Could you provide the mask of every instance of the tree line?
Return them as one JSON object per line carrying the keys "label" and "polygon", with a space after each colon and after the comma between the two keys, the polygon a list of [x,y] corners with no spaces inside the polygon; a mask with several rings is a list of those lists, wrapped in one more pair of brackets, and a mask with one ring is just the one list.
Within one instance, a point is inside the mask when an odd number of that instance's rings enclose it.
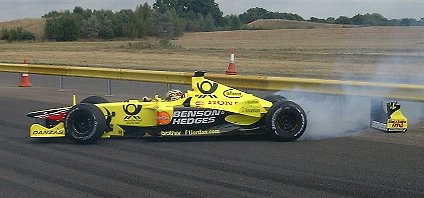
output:
{"label": "tree line", "polygon": [[19,40],[17,41],[31,40],[35,40],[35,35],[31,32],[24,30],[23,27],[19,26],[20,27],[9,29],[2,29],[0,33],[0,39],[3,40],[14,41]]}
{"label": "tree line", "polygon": [[424,26],[424,17],[419,20],[417,20],[412,18],[394,19],[390,19],[390,20],[384,17],[383,15],[376,13],[370,14],[369,13],[362,15],[363,14],[358,14],[350,18],[345,16],[341,16],[337,18],[331,17],[324,19],[313,17],[310,18],[309,21],[314,22],[322,23],[337,24],[356,25],[363,26]]}
{"label": "tree line", "polygon": [[343,16],[337,17],[339,18],[329,17],[326,19],[321,19],[316,17],[312,17],[308,20],[306,20],[297,14],[287,13],[271,12],[263,8],[256,7],[248,10],[244,13],[238,16],[239,19],[243,25],[250,23],[259,19],[282,19],[302,21],[306,21],[319,23],[338,24],[354,25],[363,26],[424,26],[424,18],[417,20],[412,18],[394,19],[388,19],[382,15],[377,13],[369,14],[358,14],[352,17]]}
{"label": "tree line", "polygon": [[[149,36],[170,39],[181,36],[185,32],[215,31],[224,30],[250,29],[245,25],[259,19],[280,19],[315,22],[321,23],[354,25],[367,26],[415,26],[424,25],[424,18],[418,20],[409,18],[401,19],[393,19],[389,20],[380,14],[359,14],[352,17],[341,16],[337,18],[331,17],[324,19],[313,17],[307,20],[296,14],[288,13],[272,12],[260,7],[251,8],[242,14],[238,15],[228,15],[224,16],[217,3],[213,0],[156,0],[152,7],[146,3],[138,6],[134,10],[126,9],[115,12],[108,10],[93,10],[76,7],[71,11],[70,10],[58,12],[53,10],[42,17],[47,19],[45,27],[45,39],[57,41],[74,41],[80,39],[102,39],[127,38],[134,39]],[[3,30],[1,38],[5,40],[10,40],[35,39],[20,28],[12,30]]]}
{"label": "tree line", "polygon": [[158,37],[166,39],[171,39],[180,36],[185,32],[192,32],[239,29],[241,25],[237,16],[224,16],[216,3],[212,0],[197,1],[193,0],[157,0],[152,7],[146,3],[137,7],[133,10],[128,9],[115,12],[108,10],[96,10],[84,9],[80,7],[75,7],[72,12],[70,10],[61,12],[53,11],[46,14],[42,17],[47,19],[45,27],[45,36],[47,40],[66,41],[74,41],[80,39],[102,39],[125,38],[133,39],[148,36]]}

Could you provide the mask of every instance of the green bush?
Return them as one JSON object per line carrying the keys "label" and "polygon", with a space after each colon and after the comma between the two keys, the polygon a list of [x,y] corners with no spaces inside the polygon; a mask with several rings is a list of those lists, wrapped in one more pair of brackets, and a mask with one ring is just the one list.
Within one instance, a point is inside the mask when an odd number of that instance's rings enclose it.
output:
{"label": "green bush", "polygon": [[2,29],[0,38],[2,39],[0,40],[16,41],[35,40],[35,35],[31,32],[25,30],[20,26],[18,27],[13,29],[7,30],[9,29]]}
{"label": "green bush", "polygon": [[77,15],[69,14],[65,14],[58,17],[51,18],[47,20],[45,27],[45,34],[46,38],[50,40],[63,41],[75,41],[79,39],[80,37],[81,24],[82,18],[78,17]]}

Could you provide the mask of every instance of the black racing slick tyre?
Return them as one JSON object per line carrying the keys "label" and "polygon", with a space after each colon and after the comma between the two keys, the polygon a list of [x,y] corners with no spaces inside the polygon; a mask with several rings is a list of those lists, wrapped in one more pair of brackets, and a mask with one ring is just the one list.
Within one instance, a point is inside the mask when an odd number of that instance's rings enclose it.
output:
{"label": "black racing slick tyre", "polygon": [[307,123],[306,113],[304,111],[299,105],[291,101],[278,101],[274,103],[272,107],[268,109],[268,112],[265,119],[265,127],[269,135],[273,138],[279,141],[293,141],[299,138],[305,131]]}
{"label": "black racing slick tyre", "polygon": [[86,103],[76,105],[70,109],[65,119],[65,129],[67,137],[73,141],[78,144],[90,144],[101,138],[102,134],[106,131],[106,121],[104,115],[99,108],[92,104]]}
{"label": "black racing slick tyre", "polygon": [[287,100],[286,98],[280,95],[269,95],[265,97],[264,98],[264,99],[273,103],[277,102],[278,101],[283,101]]}
{"label": "black racing slick tyre", "polygon": [[82,100],[80,103],[86,103],[95,104],[108,103],[108,99],[107,101],[105,98],[98,96],[91,96],[89,97],[88,97]]}

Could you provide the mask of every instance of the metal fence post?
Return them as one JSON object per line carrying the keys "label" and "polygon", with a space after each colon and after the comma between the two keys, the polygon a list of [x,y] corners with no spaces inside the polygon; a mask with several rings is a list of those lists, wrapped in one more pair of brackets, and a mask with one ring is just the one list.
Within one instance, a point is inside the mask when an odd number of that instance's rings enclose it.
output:
{"label": "metal fence post", "polygon": [[64,83],[63,76],[60,76],[59,79],[59,87],[58,91],[64,91]]}
{"label": "metal fence post", "polygon": [[172,88],[172,84],[167,83],[166,86],[166,92],[170,91]]}
{"label": "metal fence post", "polygon": [[112,83],[111,79],[107,79],[107,92],[106,96],[113,96],[112,93]]}

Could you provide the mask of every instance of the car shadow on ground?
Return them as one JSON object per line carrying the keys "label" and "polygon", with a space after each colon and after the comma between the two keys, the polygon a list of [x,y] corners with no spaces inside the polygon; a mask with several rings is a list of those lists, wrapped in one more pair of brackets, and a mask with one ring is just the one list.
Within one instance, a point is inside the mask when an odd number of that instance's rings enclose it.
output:
{"label": "car shadow on ground", "polygon": [[[124,141],[140,141],[144,143],[154,143],[163,142],[161,143],[170,142],[225,142],[238,141],[243,142],[241,141],[252,142],[277,142],[277,141],[268,136],[261,134],[247,134],[243,135],[231,135],[209,136],[203,136],[169,137],[155,137],[151,136],[147,137],[115,137],[108,139],[102,139],[92,144],[94,145],[103,144],[107,144],[107,142]],[[67,138],[44,138],[42,139],[32,139],[28,140],[28,144],[76,144]],[[306,141],[304,140],[297,140],[300,141]]]}
{"label": "car shadow on ground", "polygon": [[265,135],[255,134],[249,134],[247,135],[231,135],[209,136],[202,136],[180,137],[143,137],[144,142],[203,142],[224,141],[276,141],[271,138]]}

